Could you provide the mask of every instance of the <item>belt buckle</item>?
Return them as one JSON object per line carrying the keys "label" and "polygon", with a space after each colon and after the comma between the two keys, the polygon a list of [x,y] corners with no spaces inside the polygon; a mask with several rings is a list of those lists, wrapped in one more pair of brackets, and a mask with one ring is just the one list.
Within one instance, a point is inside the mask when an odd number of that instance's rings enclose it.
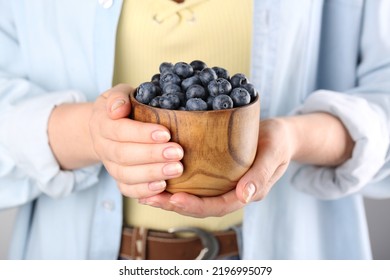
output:
{"label": "belt buckle", "polygon": [[216,258],[218,254],[219,250],[219,245],[218,241],[215,236],[208,232],[196,227],[175,227],[177,228],[172,228],[168,230],[168,232],[173,233],[186,233],[184,232],[194,233],[199,237],[203,246],[203,248],[195,259],[198,260],[211,260]]}

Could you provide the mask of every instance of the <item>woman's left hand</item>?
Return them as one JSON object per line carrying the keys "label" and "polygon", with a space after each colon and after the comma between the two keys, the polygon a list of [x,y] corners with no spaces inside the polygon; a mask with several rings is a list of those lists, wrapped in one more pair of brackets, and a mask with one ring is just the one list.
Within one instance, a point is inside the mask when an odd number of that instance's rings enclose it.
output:
{"label": "woman's left hand", "polygon": [[239,181],[235,189],[219,196],[213,197],[200,197],[184,193],[171,194],[166,192],[147,198],[139,199],[140,203],[179,213],[185,215],[195,217],[222,216],[239,209],[249,202],[261,200],[266,196],[273,185],[284,173],[290,161],[292,154],[294,141],[292,139],[289,127],[282,119],[269,119],[261,122],[260,126],[257,153],[254,162],[251,167],[247,172]]}
{"label": "woman's left hand", "polygon": [[310,114],[269,119],[260,122],[259,137],[256,157],[251,167],[239,181],[235,189],[223,195],[215,197],[198,197],[183,193],[170,194],[165,192],[151,197],[140,200],[140,202],[168,210],[175,211],[181,214],[196,217],[221,216],[238,209],[252,201],[259,201],[266,197],[271,188],[281,177],[285,172],[291,160],[311,165],[335,167],[351,158],[354,146],[354,142],[341,121],[334,116],[327,113],[319,112]]}

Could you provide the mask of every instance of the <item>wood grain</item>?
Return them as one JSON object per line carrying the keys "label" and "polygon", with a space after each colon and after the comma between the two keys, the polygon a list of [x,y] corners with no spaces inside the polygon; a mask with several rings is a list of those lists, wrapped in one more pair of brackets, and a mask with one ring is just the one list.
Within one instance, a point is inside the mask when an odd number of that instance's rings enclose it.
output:
{"label": "wood grain", "polygon": [[131,95],[132,110],[130,118],[138,121],[162,124],[171,131],[171,140],[180,144],[184,150],[184,157],[182,161],[184,168],[184,172],[181,177],[173,179],[167,181],[167,191],[172,193],[185,192],[201,196],[214,196],[222,194],[234,188],[239,180],[252,164],[256,153],[258,138],[260,107],[259,97],[252,103],[247,106],[225,110],[203,111],[184,111],[160,109],[139,103],[135,98]]}

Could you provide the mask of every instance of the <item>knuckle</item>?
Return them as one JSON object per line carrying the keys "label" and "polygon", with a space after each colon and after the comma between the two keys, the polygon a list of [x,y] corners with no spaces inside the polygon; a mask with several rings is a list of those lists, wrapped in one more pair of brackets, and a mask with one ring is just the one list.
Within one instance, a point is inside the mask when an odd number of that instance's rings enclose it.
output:
{"label": "knuckle", "polygon": [[124,184],[120,182],[118,182],[117,185],[120,192],[125,196],[129,196],[128,193],[128,185]]}
{"label": "knuckle", "polygon": [[113,149],[114,149],[113,153],[115,157],[115,158],[119,164],[124,165],[128,164],[130,163],[129,156],[126,151],[125,147],[122,147],[124,146],[120,144],[118,145],[114,145]]}
{"label": "knuckle", "polygon": [[108,172],[114,179],[120,183],[129,183],[128,180],[125,175],[124,168],[116,164],[108,164],[107,163],[106,168]]}
{"label": "knuckle", "polygon": [[119,120],[117,121],[111,121],[113,122],[109,125],[111,126],[110,132],[112,135],[113,139],[121,139],[122,137],[123,131],[125,131],[122,126],[120,121]]}
{"label": "knuckle", "polygon": [[125,196],[131,198],[140,198],[142,197],[142,193],[140,193],[141,186],[128,184],[120,183],[119,182],[118,186],[121,193]]}
{"label": "knuckle", "polygon": [[108,162],[103,162],[104,164],[104,166],[106,170],[110,175],[112,177],[116,180],[116,181],[121,182],[121,180],[119,180],[117,172],[117,168],[115,168],[115,165]]}
{"label": "knuckle", "polygon": [[264,185],[268,183],[268,182],[272,176],[272,175],[271,171],[267,168],[262,168],[258,170],[257,174],[258,180],[260,183],[260,185]]}
{"label": "knuckle", "polygon": [[148,168],[145,170],[147,175],[148,175],[148,181],[155,181],[165,179],[162,173],[162,166],[161,168],[160,164],[156,165],[152,164],[153,165],[148,165]]}

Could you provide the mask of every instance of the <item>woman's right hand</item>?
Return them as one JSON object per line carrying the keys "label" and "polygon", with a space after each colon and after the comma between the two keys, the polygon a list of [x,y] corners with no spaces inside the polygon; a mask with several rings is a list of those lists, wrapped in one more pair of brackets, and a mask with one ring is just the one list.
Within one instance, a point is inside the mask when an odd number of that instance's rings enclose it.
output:
{"label": "woman's right hand", "polygon": [[118,183],[119,188],[122,194],[128,197],[137,198],[145,198],[155,195],[164,191],[166,186],[165,180],[172,178],[179,177],[183,171],[183,167],[180,161],[183,156],[183,148],[178,144],[173,142],[169,142],[170,138],[169,130],[165,127],[157,124],[139,122],[128,118],[131,109],[129,95],[134,89],[129,86],[124,84],[120,84],[107,91],[97,98],[94,104],[89,124],[89,130],[94,150],[97,158],[102,162],[109,173]]}

